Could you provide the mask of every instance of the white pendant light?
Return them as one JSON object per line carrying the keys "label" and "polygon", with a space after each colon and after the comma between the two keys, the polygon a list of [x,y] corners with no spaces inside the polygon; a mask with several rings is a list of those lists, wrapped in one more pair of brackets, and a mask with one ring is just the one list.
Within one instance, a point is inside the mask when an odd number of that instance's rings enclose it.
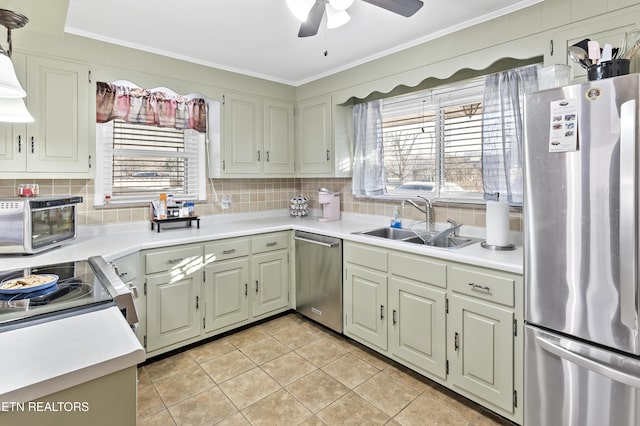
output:
{"label": "white pendant light", "polygon": [[0,98],[23,98],[26,96],[26,92],[21,86],[16,75],[12,61],[4,50],[0,47]]}
{"label": "white pendant light", "polygon": [[0,122],[19,123],[26,123],[35,121],[33,117],[27,109],[22,98],[0,98]]}
{"label": "white pendant light", "polygon": [[351,6],[353,4],[354,0],[329,0],[330,6],[337,10],[345,10]]}
{"label": "white pendant light", "polygon": [[338,10],[332,7],[330,3],[326,3],[327,23],[327,29],[334,29],[339,27],[347,23],[351,19],[348,13],[344,10]]}
{"label": "white pendant light", "polygon": [[305,22],[311,9],[316,2],[316,0],[286,0],[286,3],[289,9],[299,21]]}

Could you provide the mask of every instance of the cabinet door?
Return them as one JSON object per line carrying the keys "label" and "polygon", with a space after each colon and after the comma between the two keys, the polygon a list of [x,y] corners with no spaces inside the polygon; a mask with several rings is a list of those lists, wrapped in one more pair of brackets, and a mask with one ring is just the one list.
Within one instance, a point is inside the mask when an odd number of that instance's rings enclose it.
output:
{"label": "cabinet door", "polygon": [[88,66],[32,56],[27,58],[27,103],[29,111],[35,117],[35,122],[28,125],[27,156],[27,170],[33,172],[61,172],[88,173],[90,169],[89,146],[89,97]]}
{"label": "cabinet door", "polygon": [[249,316],[248,307],[248,292],[249,262],[248,257],[218,262],[206,266],[205,271],[204,295],[205,303],[205,333],[247,320]]}
{"label": "cabinet door", "polygon": [[148,338],[147,347],[148,352],[200,335],[200,328],[199,291],[201,283],[201,274],[199,270],[193,273],[173,273],[174,271],[147,276],[147,334]]}
{"label": "cabinet door", "polygon": [[264,162],[263,170],[265,174],[269,174],[292,175],[294,171],[294,109],[293,104],[287,102],[272,100],[265,100],[264,105]]}
{"label": "cabinet door", "polygon": [[24,172],[26,165],[26,152],[27,148],[26,139],[26,125],[4,123],[0,123],[0,171],[5,172]]}
{"label": "cabinet door", "polygon": [[252,315],[256,316],[264,314],[278,309],[287,307],[289,300],[288,292],[289,288],[288,257],[288,253],[286,249],[254,255],[252,258],[252,272],[253,288],[251,289],[253,297],[252,308]]}
{"label": "cabinet door", "polygon": [[391,311],[390,344],[390,350],[393,355],[417,367],[446,380],[446,314],[445,310],[446,294],[444,290],[428,286],[422,283],[393,276],[390,281],[389,292],[389,307]]}
{"label": "cabinet door", "polygon": [[358,338],[383,350],[387,351],[387,275],[350,264],[346,267],[344,287],[344,313],[345,317],[344,324],[345,334]]}
{"label": "cabinet door", "polygon": [[510,413],[514,411],[513,399],[514,385],[514,348],[513,325],[514,315],[512,311],[481,301],[453,294],[450,299],[450,314],[448,331],[450,360],[450,380],[454,388],[458,388],[475,395],[488,402]]}
{"label": "cabinet door", "polygon": [[224,101],[224,156],[225,160],[223,172],[230,174],[261,174],[261,166],[264,156],[262,149],[263,141],[262,137],[263,125],[261,102],[259,98],[253,96],[236,93],[226,93]]}
{"label": "cabinet door", "polygon": [[331,175],[333,168],[332,136],[331,103],[331,97],[328,96],[302,102],[299,104],[297,145],[299,149],[298,159],[299,163],[299,173],[302,175]]}

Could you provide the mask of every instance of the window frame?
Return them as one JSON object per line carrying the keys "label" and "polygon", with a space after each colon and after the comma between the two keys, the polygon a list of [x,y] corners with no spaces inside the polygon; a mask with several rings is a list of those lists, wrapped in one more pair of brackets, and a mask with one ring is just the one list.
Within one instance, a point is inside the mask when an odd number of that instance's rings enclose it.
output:
{"label": "window frame", "polygon": [[[440,185],[446,166],[444,162],[444,149],[446,141],[442,135],[443,129],[441,128],[443,109],[455,105],[460,105],[466,102],[483,102],[485,76],[477,77],[428,89],[383,99],[383,123],[384,119],[384,103],[415,102],[414,108],[420,108],[419,103],[430,97],[438,100],[430,105],[437,104],[437,117],[435,121],[435,131],[437,135],[435,159],[435,191],[417,191],[413,193],[399,194],[387,193],[379,195],[356,195],[356,198],[363,198],[385,200],[400,200],[410,198],[414,198],[418,195],[425,196],[431,200],[437,202],[464,204],[485,204],[484,194],[481,188],[479,192],[464,191],[466,192],[441,190]],[[479,130],[480,134],[479,143],[479,149],[481,157],[481,135],[482,127],[480,123]],[[388,182],[385,176],[385,188]]]}
{"label": "window frame", "polygon": [[[113,158],[116,152],[122,152],[113,148],[114,121],[104,123],[96,123],[96,155],[98,159],[96,163],[96,173],[94,185],[94,206],[114,205],[119,206],[147,206],[152,199],[156,199],[160,192],[150,191],[134,195],[113,196],[111,180],[113,175]],[[196,144],[193,154],[187,156],[195,162],[197,170],[195,188],[191,194],[178,193],[174,192],[177,200],[206,201],[206,135],[193,130],[185,130],[184,143]],[[110,197],[107,202],[106,195]]]}

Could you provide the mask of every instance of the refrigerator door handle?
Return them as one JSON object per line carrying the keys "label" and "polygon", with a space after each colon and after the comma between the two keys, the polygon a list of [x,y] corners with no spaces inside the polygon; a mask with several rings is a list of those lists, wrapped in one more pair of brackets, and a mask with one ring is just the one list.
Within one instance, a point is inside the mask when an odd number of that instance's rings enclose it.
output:
{"label": "refrigerator door handle", "polygon": [[551,342],[543,337],[536,336],[536,343],[542,348],[548,352],[573,363],[581,367],[604,376],[614,381],[618,382],[640,389],[640,378],[634,375],[629,374],[615,369],[583,355],[578,354],[555,343]]}
{"label": "refrigerator door handle", "polygon": [[619,196],[620,202],[619,215],[620,273],[620,317],[622,323],[630,329],[637,329],[637,313],[635,304],[637,299],[636,290],[637,279],[635,261],[629,261],[637,259],[636,246],[636,213],[637,209],[635,168],[636,154],[636,100],[630,100],[621,104],[620,121],[621,130],[620,135],[620,181]]}

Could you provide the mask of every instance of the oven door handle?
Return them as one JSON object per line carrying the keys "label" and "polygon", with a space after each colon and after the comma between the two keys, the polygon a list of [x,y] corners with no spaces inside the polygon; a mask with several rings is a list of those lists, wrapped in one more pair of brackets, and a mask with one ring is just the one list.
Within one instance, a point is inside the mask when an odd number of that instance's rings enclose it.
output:
{"label": "oven door handle", "polygon": [[537,344],[546,351],[581,367],[604,376],[614,381],[618,382],[640,389],[640,378],[616,369],[585,356],[574,352],[542,337],[538,336],[535,338]]}

